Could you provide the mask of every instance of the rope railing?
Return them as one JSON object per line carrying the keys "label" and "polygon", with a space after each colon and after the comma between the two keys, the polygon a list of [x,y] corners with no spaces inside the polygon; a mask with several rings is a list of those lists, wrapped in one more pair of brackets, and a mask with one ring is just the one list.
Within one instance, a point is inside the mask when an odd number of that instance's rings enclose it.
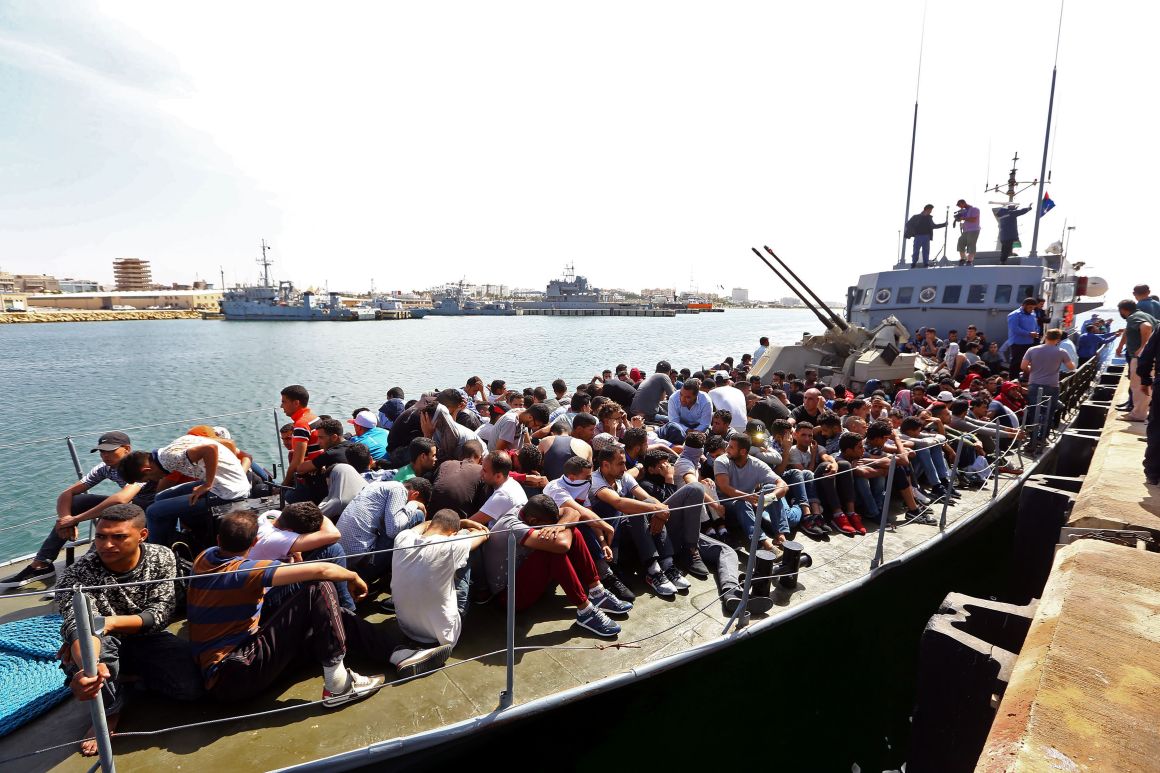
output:
{"label": "rope railing", "polygon": [[[652,633],[629,641],[604,644],[576,645],[535,645],[515,646],[510,625],[514,622],[513,598],[510,593],[515,581],[515,562],[509,559],[508,568],[509,600],[507,614],[509,621],[509,640],[506,649],[495,650],[441,666],[432,672],[444,671],[505,653],[508,659],[508,690],[501,694],[501,709],[511,705],[513,699],[512,688],[514,681],[514,656],[516,652],[527,652],[552,649],[579,651],[602,651],[613,648],[633,647],[661,636],[682,626],[703,614],[713,605],[738,589],[730,587],[702,606],[694,605],[692,613]],[[92,737],[49,746],[0,760],[0,766],[41,754],[75,745],[90,740],[97,740],[102,760],[101,768],[112,771],[113,765],[110,738],[144,738],[230,722],[253,720],[322,704],[324,700],[317,700],[240,715],[224,717],[151,730],[121,732],[110,735],[107,729],[100,733],[101,723],[94,720],[98,733]],[[850,548],[822,563],[798,568],[794,571],[768,575],[754,576],[752,569],[755,550],[751,544],[748,570],[745,576],[742,591],[743,603],[730,621],[737,621],[739,627],[733,630],[733,636],[742,633],[740,614],[744,611],[744,604],[755,581],[768,580],[790,576],[796,577],[807,571],[815,571],[843,560],[871,540],[856,540]],[[73,605],[80,605],[78,615],[89,618],[88,601],[81,591],[102,590],[110,585],[79,586],[57,589],[50,592],[57,593],[73,592]],[[889,482],[886,488],[886,500],[883,507],[878,552],[873,567],[881,565],[881,540],[890,517],[889,508],[889,495],[892,488]],[[995,474],[997,492],[998,486],[998,469],[1005,460],[1002,449],[998,449],[996,460],[987,464],[982,470],[974,471],[980,474],[989,472]],[[416,545],[404,547],[367,551],[346,556],[352,558],[423,548],[428,545]],[[815,481],[839,476],[848,472],[854,474],[856,470],[872,467],[873,463],[851,465],[846,469],[814,476]],[[901,448],[890,454],[891,466],[889,478],[893,477],[894,467],[904,454],[909,455],[909,449]],[[514,552],[514,529],[502,529],[490,533],[488,537],[500,534],[508,534],[509,556]],[[622,513],[605,520],[621,521],[638,516],[650,517],[654,511],[631,514]],[[118,586],[141,585],[174,581],[178,578],[156,579],[117,584]],[[394,680],[377,689],[400,685],[426,675],[422,674]],[[926,451],[937,448],[943,449],[956,440],[950,437],[919,450]],[[989,504],[984,503],[971,510],[960,514],[955,520],[968,518]],[[716,498],[717,502],[722,503],[749,498],[750,493],[732,497]],[[0,598],[16,598],[45,595],[42,591],[22,594],[9,594]],[[706,503],[700,502],[695,504],[665,508],[669,511],[688,508],[704,508]],[[474,533],[449,538],[440,542],[446,542],[478,538]],[[753,541],[763,531],[759,511]],[[13,526],[5,527],[0,531],[52,519],[42,518]],[[86,671],[95,670],[95,659],[86,656]],[[758,491],[760,511],[764,511],[766,493]],[[255,567],[214,574],[231,574],[260,570]],[[558,525],[573,528],[585,525],[583,520]],[[906,526],[922,516],[921,512],[899,525]],[[1051,398],[1047,397],[1035,405],[1037,409],[1050,402]],[[944,506],[944,514],[940,528],[940,533],[945,526],[946,502]],[[322,563],[327,559],[316,559],[305,563]],[[956,453],[955,473],[959,472],[957,462],[960,454]],[[957,441],[961,453],[963,440],[961,436]],[[903,555],[918,546],[914,545],[903,551]],[[94,713],[99,709],[99,704],[93,704]],[[1065,411],[1071,407],[1061,401]],[[1037,425],[1024,425],[1023,430]],[[723,636],[730,629],[727,623]],[[81,625],[82,630],[87,629],[88,625]]]}

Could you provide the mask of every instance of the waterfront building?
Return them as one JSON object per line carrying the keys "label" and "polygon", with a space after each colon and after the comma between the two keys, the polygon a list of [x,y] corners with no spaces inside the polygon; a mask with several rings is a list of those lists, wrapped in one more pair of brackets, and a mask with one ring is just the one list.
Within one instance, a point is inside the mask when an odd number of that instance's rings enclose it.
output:
{"label": "waterfront building", "polygon": [[732,288],[731,295],[732,301],[736,303],[748,303],[749,299],[749,290],[746,288]]}
{"label": "waterfront building", "polygon": [[152,281],[150,261],[136,258],[120,258],[113,261],[113,271],[117,291],[146,291],[151,289]]}
{"label": "waterfront building", "polygon": [[60,291],[63,293],[73,293],[96,292],[100,291],[100,285],[96,280],[67,278],[63,278],[58,281]]}
{"label": "waterfront building", "polygon": [[181,290],[163,289],[157,290],[96,292],[28,295],[28,303],[30,307],[92,311],[99,310],[111,310],[117,307],[131,307],[135,309],[161,308],[166,309],[217,310],[223,294],[221,290]]}

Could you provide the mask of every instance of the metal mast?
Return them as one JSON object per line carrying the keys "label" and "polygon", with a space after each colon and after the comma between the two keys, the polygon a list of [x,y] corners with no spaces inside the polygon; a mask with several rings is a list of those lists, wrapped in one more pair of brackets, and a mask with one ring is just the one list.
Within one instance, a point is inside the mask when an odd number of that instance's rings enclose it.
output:
{"label": "metal mast", "polygon": [[1049,149],[1054,98],[1057,76],[1057,68],[1063,13],[1063,4],[1061,0],[1059,23],[1057,31],[1057,40],[1052,74],[1043,153],[1037,198],[1035,204],[1035,217],[1032,244],[1029,255],[1034,258],[1037,254],[1037,244],[1039,232],[1040,220],[1042,216],[1044,188]]}

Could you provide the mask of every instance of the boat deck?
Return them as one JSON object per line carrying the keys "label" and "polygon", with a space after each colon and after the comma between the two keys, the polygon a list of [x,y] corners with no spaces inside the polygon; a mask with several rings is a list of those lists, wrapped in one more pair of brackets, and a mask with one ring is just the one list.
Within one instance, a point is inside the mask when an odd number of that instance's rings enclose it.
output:
{"label": "boat deck", "polygon": [[[176,729],[154,735],[114,737],[116,764],[123,771],[167,769],[195,766],[199,769],[264,770],[287,767],[375,745],[402,748],[388,742],[462,722],[463,733],[518,715],[521,704],[573,690],[571,697],[610,686],[610,677],[639,675],[667,658],[693,657],[698,648],[717,648],[724,620],[714,581],[689,578],[694,587],[670,602],[649,595],[640,581],[632,585],[639,598],[617,641],[601,640],[572,625],[574,614],[559,590],[517,617],[516,646],[536,649],[516,652],[515,711],[497,712],[500,692],[505,688],[505,609],[501,606],[474,607],[469,611],[462,639],[444,670],[404,683],[392,684],[366,700],[334,710],[300,704],[320,700],[322,688],[320,669],[304,663],[260,698],[240,704],[181,704],[150,695],[133,696],[118,730],[123,733],[146,732],[222,719],[222,723]],[[754,617],[748,628],[729,636],[744,636],[781,623],[827,596],[849,589],[868,578],[878,536],[874,530],[864,537],[831,536],[825,543],[799,538],[815,563],[801,572],[798,588],[791,593],[774,586],[775,606],[769,615]],[[0,741],[0,760],[84,737],[88,724],[88,708],[71,699]],[[93,760],[81,757],[73,744],[2,765],[6,771],[87,771]],[[885,534],[884,568],[907,554],[939,542],[939,527],[907,524]],[[948,510],[946,537],[986,519],[980,515],[992,500],[992,485],[977,491],[966,490],[960,502]],[[38,598],[0,599],[0,622],[56,611]],[[377,604],[387,594],[373,591],[359,609],[373,623],[388,620]],[[1005,499],[1016,492],[1020,478],[1002,476],[999,497]],[[352,660],[351,665],[362,672],[381,670],[385,665]],[[279,709],[280,713],[238,720],[231,717]],[[1028,463],[1023,478],[1037,465]]]}

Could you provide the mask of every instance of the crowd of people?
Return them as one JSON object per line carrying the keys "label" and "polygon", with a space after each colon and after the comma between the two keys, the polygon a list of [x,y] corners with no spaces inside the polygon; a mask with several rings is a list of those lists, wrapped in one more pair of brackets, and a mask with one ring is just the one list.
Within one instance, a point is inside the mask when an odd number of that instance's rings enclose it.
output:
{"label": "crowd of people", "polygon": [[[826,385],[816,371],[751,373],[765,347],[696,372],[658,361],[650,374],[620,364],[583,383],[512,388],[502,379],[469,378],[464,385],[408,396],[395,386],[378,408],[357,406],[346,420],[315,413],[306,387],[289,385],[280,393],[287,464],[278,477],[241,449],[225,427],[198,426],[159,449],[137,450],[124,432],[106,432],[92,450],[102,461],[56,499],[57,520],[32,563],[0,585],[11,588],[54,579],[56,555],[84,521],[95,520],[93,548],[61,572],[56,597],[64,621],[62,659],[74,694],[85,700],[104,690],[111,725],[122,710],[125,680],[180,700],[240,700],[260,693],[303,656],[323,670],[322,704],[333,707],[364,697],[386,683],[385,674],[360,675],[345,664],[349,653],[391,664],[401,679],[443,666],[462,635],[472,605],[502,604],[512,575],[518,613],[558,585],[574,609],[576,625],[599,637],[616,637],[640,590],[666,599],[689,589],[690,578],[715,580],[725,615],[741,606],[738,551],[754,542],[775,554],[799,533],[817,541],[867,534],[867,521],[894,520],[885,503],[901,503],[906,523],[933,525],[932,502],[955,503],[964,487],[980,487],[995,472],[1016,474],[1007,453],[1021,442],[1033,453],[1042,447],[1052,422],[1061,374],[1075,367],[1111,336],[1092,318],[1076,350],[1064,348],[1062,331],[1044,328],[1031,298],[1012,314],[1012,331],[1022,331],[1023,315],[1035,320],[1034,345],[988,343],[973,325],[942,340],[934,329],[921,330],[910,344],[930,366],[897,384]],[[1133,354],[1136,410],[1142,410],[1156,346],[1146,300],[1119,304],[1129,329],[1120,344]],[[96,677],[83,674],[69,588],[81,584],[104,628],[94,633],[101,665]],[[394,621],[369,624],[355,608],[373,588],[390,593],[382,604]],[[252,509],[255,496],[280,491],[286,504],[274,510]],[[166,631],[183,614],[188,620],[188,641]],[[103,480],[119,488],[109,496],[90,493]],[[515,539],[516,565],[509,566],[509,539]]]}

